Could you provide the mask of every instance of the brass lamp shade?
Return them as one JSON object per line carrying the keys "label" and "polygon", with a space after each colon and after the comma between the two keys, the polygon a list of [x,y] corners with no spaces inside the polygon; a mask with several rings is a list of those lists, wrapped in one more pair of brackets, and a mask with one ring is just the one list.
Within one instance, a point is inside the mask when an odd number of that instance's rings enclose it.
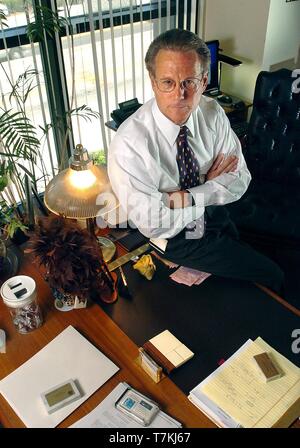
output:
{"label": "brass lamp shade", "polygon": [[44,199],[46,205],[50,211],[68,218],[79,219],[88,219],[100,216],[113,210],[118,207],[118,202],[112,191],[105,167],[93,164],[86,150],[81,145],[77,145],[73,155],[70,161],[70,168],[64,170],[55,176],[46,187]]}
{"label": "brass lamp shade", "polygon": [[[94,165],[88,170],[95,178],[94,182],[87,188],[82,188],[80,181],[77,188],[71,181],[75,171],[71,168],[65,169],[54,177],[46,187],[44,200],[47,207],[52,212],[69,218],[80,219],[93,218],[98,215],[102,215],[101,210],[105,213],[111,211],[117,207],[117,201],[111,189],[105,167]],[[100,194],[105,194],[103,202],[101,199]],[[79,175],[85,171],[80,171],[75,173]],[[110,197],[111,201],[107,198]],[[97,205],[97,199],[99,203]]]}

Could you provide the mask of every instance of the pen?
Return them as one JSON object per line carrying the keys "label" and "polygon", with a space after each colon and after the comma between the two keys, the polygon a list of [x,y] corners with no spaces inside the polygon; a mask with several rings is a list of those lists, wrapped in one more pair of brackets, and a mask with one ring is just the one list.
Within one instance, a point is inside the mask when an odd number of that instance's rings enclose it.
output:
{"label": "pen", "polygon": [[128,287],[126,278],[123,270],[121,266],[120,265],[119,269],[123,283],[125,287]]}
{"label": "pen", "polygon": [[131,297],[131,295],[128,287],[127,280],[123,271],[122,267],[120,265],[119,269],[123,284],[122,291],[121,289],[120,294],[124,296],[125,297]]}

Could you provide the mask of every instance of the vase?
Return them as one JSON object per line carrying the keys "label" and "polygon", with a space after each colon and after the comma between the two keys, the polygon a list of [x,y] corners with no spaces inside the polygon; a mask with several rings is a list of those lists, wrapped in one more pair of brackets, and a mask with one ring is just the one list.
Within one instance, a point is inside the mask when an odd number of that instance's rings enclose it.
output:
{"label": "vase", "polygon": [[22,253],[17,247],[12,244],[10,240],[4,240],[0,238],[0,280],[4,280],[17,274],[19,267],[20,261],[22,257]]}
{"label": "vase", "polygon": [[29,238],[28,234],[24,232],[24,231],[19,228],[17,228],[14,234],[11,238],[11,240],[15,245],[19,246],[26,242]]}

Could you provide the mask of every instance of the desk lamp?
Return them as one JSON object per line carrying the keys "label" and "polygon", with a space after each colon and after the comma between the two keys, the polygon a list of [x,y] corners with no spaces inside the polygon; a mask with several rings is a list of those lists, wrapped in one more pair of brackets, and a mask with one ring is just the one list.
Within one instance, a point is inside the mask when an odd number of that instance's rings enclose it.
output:
{"label": "desk lamp", "polygon": [[[87,150],[80,144],[78,144],[69,162],[69,168],[62,171],[55,176],[46,187],[44,199],[46,205],[50,211],[65,218],[78,219],[86,219],[87,228],[94,236],[94,221],[96,216],[100,216],[109,212],[118,207],[118,202],[111,189],[106,170],[103,166],[94,165],[88,154]],[[107,238],[98,238],[102,250],[104,262],[108,262],[114,254],[116,249],[114,244]],[[114,283],[114,280],[105,263],[104,268],[107,270],[110,281]],[[98,199],[100,194],[104,195],[104,201],[99,206]]]}
{"label": "desk lamp", "polygon": [[[80,144],[78,144],[69,162],[70,166],[56,175],[47,186],[45,192],[45,203],[49,210],[66,218],[77,219],[86,219],[87,227],[90,232],[94,235],[94,221],[96,216],[109,212],[118,207],[118,202],[111,189],[107,173],[105,168],[99,165],[94,165],[88,154],[87,150]],[[106,252],[106,246],[111,250],[113,243],[107,238],[100,238],[100,244],[103,239],[102,250]],[[105,253],[104,258],[107,263],[112,257],[114,253]],[[99,195],[104,195],[105,202],[99,205],[98,201]]]}

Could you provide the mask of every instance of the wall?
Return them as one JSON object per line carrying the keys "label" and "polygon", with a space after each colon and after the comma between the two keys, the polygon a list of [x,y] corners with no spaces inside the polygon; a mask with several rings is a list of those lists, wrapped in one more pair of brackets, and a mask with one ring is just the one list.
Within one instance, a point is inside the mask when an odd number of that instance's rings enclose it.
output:
{"label": "wall", "polygon": [[222,80],[221,89],[227,93],[237,96],[245,100],[252,101],[257,75],[262,70],[275,70],[282,67],[293,69],[300,66],[300,0],[289,2],[281,0],[201,0],[203,13],[202,36],[205,40],[219,39],[221,48],[223,48],[224,53],[243,61],[242,65],[235,68],[222,64]]}
{"label": "wall", "polygon": [[300,66],[300,0],[286,3],[284,0],[271,0],[265,47],[263,61],[263,70],[275,70],[282,67],[293,69]]}
{"label": "wall", "polygon": [[222,80],[221,89],[230,94],[235,95],[245,100],[252,101],[257,75],[261,69],[264,56],[264,51],[270,4],[270,0],[206,0],[204,7],[204,17],[202,37],[206,40],[215,39],[219,39],[220,43],[220,47],[224,50],[224,54],[234,57],[243,61],[242,65],[235,68],[222,64]]}

